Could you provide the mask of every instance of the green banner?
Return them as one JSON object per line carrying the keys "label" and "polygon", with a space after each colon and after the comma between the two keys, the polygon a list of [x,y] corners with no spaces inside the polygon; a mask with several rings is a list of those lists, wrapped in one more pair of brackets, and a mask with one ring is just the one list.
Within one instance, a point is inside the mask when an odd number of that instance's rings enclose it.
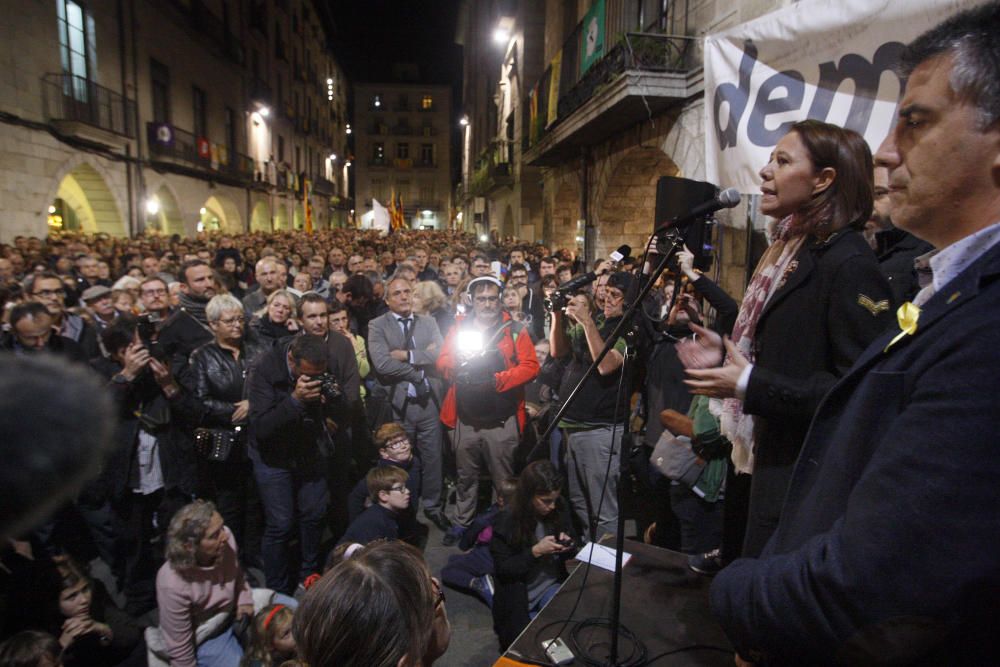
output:
{"label": "green banner", "polygon": [[580,51],[580,74],[581,78],[592,65],[603,57],[605,50],[605,0],[596,0],[586,15],[582,25]]}

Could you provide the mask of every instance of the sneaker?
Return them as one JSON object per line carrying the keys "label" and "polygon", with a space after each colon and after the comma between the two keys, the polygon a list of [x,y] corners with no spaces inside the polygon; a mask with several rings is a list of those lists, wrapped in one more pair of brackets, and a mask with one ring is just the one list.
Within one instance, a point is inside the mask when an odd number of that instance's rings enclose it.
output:
{"label": "sneaker", "polygon": [[442,541],[442,545],[450,547],[456,545],[460,540],[464,532],[465,528],[457,525],[453,525],[446,531]]}
{"label": "sneaker", "polygon": [[442,510],[424,510],[424,516],[434,524],[439,529],[443,532],[447,532],[452,528],[452,524]]}
{"label": "sneaker", "polygon": [[473,578],[470,583],[470,587],[472,591],[490,607],[492,607],[493,599],[495,588],[491,577],[489,574],[479,577]]}
{"label": "sneaker", "polygon": [[721,554],[721,549],[718,548],[705,553],[690,555],[688,558],[688,567],[693,571],[700,574],[708,576],[713,576],[726,567]]}

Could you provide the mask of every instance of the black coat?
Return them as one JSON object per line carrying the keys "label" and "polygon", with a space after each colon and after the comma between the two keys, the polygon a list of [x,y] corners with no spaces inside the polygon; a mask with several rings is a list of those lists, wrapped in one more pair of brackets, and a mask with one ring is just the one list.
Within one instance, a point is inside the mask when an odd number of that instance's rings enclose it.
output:
{"label": "black coat", "polygon": [[187,367],[190,354],[200,346],[212,341],[214,336],[210,329],[185,310],[181,308],[174,311],[164,322],[159,332],[157,340],[170,363],[170,368],[174,376],[190,387],[193,386]]}
{"label": "black coat", "polygon": [[[517,544],[514,539],[515,527],[514,517],[509,509],[498,514],[493,525],[493,536],[489,546],[494,563],[495,590],[492,609],[495,630],[502,650],[506,650],[529,623],[527,582],[540,562],[531,552],[535,542],[533,537],[529,544]],[[568,505],[563,498],[559,498],[552,533],[565,533],[578,542],[578,536],[574,530]],[[561,569],[561,580],[566,579],[565,561],[571,558],[576,552],[568,552],[556,557]]]}
{"label": "black coat", "polygon": [[889,285],[879,270],[875,255],[859,232],[844,229],[824,241],[805,241],[796,258],[798,265],[768,302],[757,323],[754,340],[755,367],[750,377],[743,410],[758,417],[754,472],[752,476],[748,524],[743,555],[757,556],[777,525],[791,473],[815,410],[826,392],[844,375],[868,344],[896,320]]}
{"label": "black coat", "polygon": [[[190,440],[185,433],[202,419],[202,405],[184,388],[170,400],[166,398],[149,371],[141,373],[132,383],[108,382],[108,387],[116,404],[119,419],[116,434],[117,446],[108,457],[99,479],[102,489],[113,499],[119,499],[129,492],[130,473],[135,463],[139,431],[142,423],[136,413],[160,414],[167,424],[149,431],[158,439],[158,449],[165,488],[191,495],[194,491],[195,475],[195,461]],[[93,362],[95,369],[109,380],[123,369],[116,361],[101,358]]]}
{"label": "black coat", "polygon": [[239,360],[235,359],[232,353],[222,348],[214,341],[199,348],[193,352],[190,359],[191,375],[193,379],[195,396],[204,404],[205,412],[202,424],[209,427],[232,427],[231,417],[234,410],[233,404],[245,398],[245,377],[254,360],[267,349],[253,336],[243,338]]}
{"label": "black coat", "polygon": [[889,282],[896,305],[913,298],[920,289],[914,263],[915,258],[932,250],[933,246],[898,228],[876,233],[878,259],[880,269]]}

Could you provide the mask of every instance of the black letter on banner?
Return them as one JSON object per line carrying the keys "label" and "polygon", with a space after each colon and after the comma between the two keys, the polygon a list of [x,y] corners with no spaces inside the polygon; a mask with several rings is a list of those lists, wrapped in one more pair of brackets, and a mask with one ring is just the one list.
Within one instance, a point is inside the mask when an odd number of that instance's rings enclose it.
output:
{"label": "black letter on banner", "polygon": [[[747,131],[748,138],[754,144],[761,147],[773,147],[779,139],[787,133],[794,121],[787,121],[771,131],[766,126],[766,120],[769,115],[781,113],[801,108],[804,96],[804,79],[801,73],[793,70],[786,70],[771,76],[759,88],[754,106],[749,117]],[[779,88],[785,89],[786,95],[772,99],[771,94]]]}
{"label": "black letter on banner", "polygon": [[[739,123],[748,102],[750,87],[750,77],[756,62],[758,52],[756,46],[748,39],[743,45],[744,53],[739,67],[738,86],[728,83],[721,84],[716,88],[714,103],[714,116],[717,135],[721,150],[737,145]],[[728,102],[729,110],[726,128],[722,129],[719,116],[720,108],[723,102]]]}
{"label": "black letter on banner", "polygon": [[[817,90],[808,114],[809,118],[823,120],[827,119],[835,94],[845,79],[852,79],[855,84],[854,97],[844,126],[864,135],[872,113],[882,75],[886,70],[892,70],[905,46],[898,42],[889,42],[881,46],[875,51],[872,62],[857,54],[848,54],[842,57],[837,68],[831,61],[819,65],[820,79]],[[900,95],[904,92],[900,84]]]}

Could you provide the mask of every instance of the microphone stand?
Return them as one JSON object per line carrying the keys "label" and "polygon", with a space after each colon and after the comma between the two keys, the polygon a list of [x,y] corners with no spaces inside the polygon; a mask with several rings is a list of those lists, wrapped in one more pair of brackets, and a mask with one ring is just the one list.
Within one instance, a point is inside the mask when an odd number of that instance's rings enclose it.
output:
{"label": "microphone stand", "polygon": [[[634,325],[633,319],[636,312],[671,259],[683,245],[683,239],[677,227],[658,233],[657,248],[669,245],[661,259],[638,293],[606,340],[602,350],[564,401],[541,437],[543,441],[550,436],[569,406],[574,402],[586,380],[596,373],[599,364],[613,347],[622,330]],[[609,660],[606,667],[620,667],[618,660],[624,540],[624,516],[622,500],[623,485],[618,483],[619,509],[617,520],[616,548],[611,619],[611,642]],[[626,353],[622,371],[625,375],[623,383],[627,391],[629,375],[627,371],[629,360],[635,356],[635,347],[626,340]],[[619,440],[619,477],[625,468],[625,456],[622,436]]]}

